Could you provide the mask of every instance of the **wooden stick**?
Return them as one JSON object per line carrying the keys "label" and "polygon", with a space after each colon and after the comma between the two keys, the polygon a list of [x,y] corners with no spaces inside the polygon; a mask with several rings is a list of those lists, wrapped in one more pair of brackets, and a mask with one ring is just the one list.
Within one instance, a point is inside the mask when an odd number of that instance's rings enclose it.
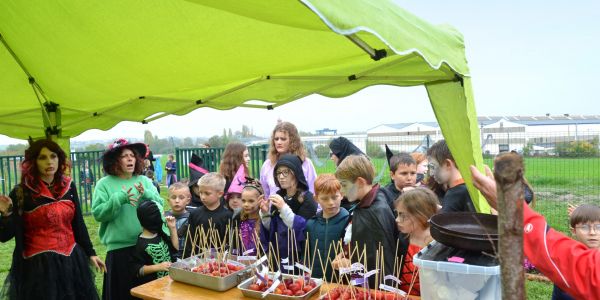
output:
{"label": "wooden stick", "polygon": [[[393,265],[392,275],[397,277],[398,278],[395,274],[396,268],[397,270],[398,258],[398,251],[399,247],[400,239],[398,239],[396,245],[395,253],[394,258],[394,267]],[[394,281],[395,288],[398,288],[397,284],[398,285],[396,281]]]}
{"label": "wooden stick", "polygon": [[[311,259],[309,258],[310,267],[311,271],[313,270],[315,258],[316,258],[316,255],[318,244],[319,241],[317,240],[316,239],[313,252],[312,261],[311,263],[310,261]],[[322,269],[323,277],[325,276],[325,269]],[[307,248],[309,247],[304,247]]]}
{"label": "wooden stick", "polygon": [[498,214],[499,252],[501,275],[501,281],[503,293],[503,299],[526,299],[526,294],[524,285],[523,250],[523,178],[524,170],[522,157],[515,153],[503,153],[496,157],[494,161],[494,176],[497,186]]}
{"label": "wooden stick", "polygon": [[[323,271],[323,275],[321,279],[322,279],[323,285],[323,286],[327,284],[327,282],[324,269],[323,268],[322,258],[320,254],[320,251],[318,251],[319,259],[320,264]],[[322,288],[321,287],[318,299],[322,299],[322,297],[324,293],[324,289]],[[329,293],[329,287],[327,293],[328,295]],[[330,298],[329,296],[328,299]],[[312,277],[312,274],[311,275]]]}
{"label": "wooden stick", "polygon": [[[275,232],[275,244],[277,245],[276,260],[278,268],[278,270],[281,270],[281,266],[280,253],[278,239],[278,234],[279,233]],[[271,249],[273,249],[272,243],[271,245]]]}
{"label": "wooden stick", "polygon": [[410,291],[411,292],[413,287],[416,282],[416,278],[418,277],[417,268],[418,267],[414,266],[411,277],[411,281],[410,285],[408,289],[407,295],[410,295]]}
{"label": "wooden stick", "polygon": [[[380,263],[381,255],[380,248],[381,250],[381,246],[379,243],[377,250],[376,250],[375,269],[381,268],[380,267]],[[378,282],[379,276],[379,272],[376,272],[375,277],[375,289],[377,292],[378,288],[377,284]],[[363,251],[367,252],[366,251],[366,245],[364,245]],[[367,270],[366,268],[365,272]]]}
{"label": "wooden stick", "polygon": [[187,252],[185,252],[188,241],[188,239],[190,243],[192,243],[190,231],[190,227],[189,224],[188,224],[186,232],[186,236],[184,244],[184,246],[182,254],[182,259],[185,254]]}
{"label": "wooden stick", "polygon": [[194,232],[194,237],[192,241],[192,246],[190,254],[190,256],[194,256],[195,254],[197,238],[198,238],[198,227],[195,227]]}
{"label": "wooden stick", "polygon": [[[312,266],[310,257],[307,256],[310,254],[309,245],[310,247],[310,236],[309,232],[306,232],[305,246],[304,248],[303,263],[306,267],[307,266]],[[314,246],[315,251],[316,250],[316,246]],[[314,256],[312,259],[314,263]],[[311,267],[311,271],[312,269],[312,267]]]}
{"label": "wooden stick", "polygon": [[[294,236],[292,231],[289,227],[287,230],[288,252],[287,250],[288,260],[288,265],[294,265],[294,255],[295,245]],[[284,271],[288,272],[290,271],[286,270]]]}
{"label": "wooden stick", "polygon": [[[295,252],[296,254],[294,262],[294,266],[296,262],[301,262],[300,259],[300,250],[301,252],[300,248],[299,250],[300,244],[298,244],[298,240],[296,238],[296,230],[292,229],[292,237],[294,237],[294,247],[296,250]],[[304,249],[302,250],[306,251],[306,244],[305,242]]]}

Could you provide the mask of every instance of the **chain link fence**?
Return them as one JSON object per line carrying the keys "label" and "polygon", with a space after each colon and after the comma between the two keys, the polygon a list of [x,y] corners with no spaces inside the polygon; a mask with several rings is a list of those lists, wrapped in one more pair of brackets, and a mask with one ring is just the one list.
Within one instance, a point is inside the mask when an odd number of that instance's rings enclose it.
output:
{"label": "chain link fence", "polygon": [[[568,204],[578,205],[586,203],[600,205],[600,153],[599,142],[600,132],[519,132],[506,130],[497,132],[483,131],[482,138],[482,150],[486,164],[493,168],[493,159],[499,153],[507,151],[516,151],[524,156],[526,175],[536,194],[535,209],[544,215],[552,227],[563,232],[569,232],[567,209]],[[389,171],[385,157],[384,145],[387,144],[393,151],[416,152],[426,153],[427,149],[436,141],[443,138],[439,132],[413,133],[400,134],[358,135],[344,135],[371,158],[376,170],[378,183],[386,184],[390,182]],[[335,137],[307,137],[303,138],[318,173],[331,173],[335,171],[335,167],[329,157],[328,143]]]}
{"label": "chain link fence", "polygon": [[[544,132],[540,133],[505,131],[501,132],[484,132],[482,134],[482,149],[485,163],[492,166],[494,156],[501,152],[514,150],[523,155],[525,159],[526,177],[531,184],[536,194],[535,209],[545,215],[550,225],[563,232],[568,232],[568,218],[566,209],[568,204],[578,205],[585,203],[600,205],[600,155],[599,140],[600,132],[588,132],[575,134],[571,132]],[[437,131],[416,133],[368,135],[364,134],[344,135],[369,156],[376,169],[376,181],[384,185],[390,182],[389,169],[385,157],[384,145],[387,144],[393,151],[424,152],[436,141],[443,137]],[[93,189],[97,180],[103,176],[101,161],[102,151],[71,152],[72,176],[76,184],[84,213],[89,214],[91,209]],[[175,153],[178,166],[178,178],[185,179],[189,176],[188,164],[193,152],[204,160],[204,167],[210,171],[218,171],[220,161],[224,148],[178,148]],[[337,136],[313,136],[302,138],[310,158],[319,174],[335,172],[335,166],[330,158],[329,142]],[[20,166],[23,156],[0,156],[0,187],[2,194],[7,194],[20,180]],[[268,144],[249,147],[251,160],[249,173],[254,177],[259,178],[260,168],[267,156]]]}

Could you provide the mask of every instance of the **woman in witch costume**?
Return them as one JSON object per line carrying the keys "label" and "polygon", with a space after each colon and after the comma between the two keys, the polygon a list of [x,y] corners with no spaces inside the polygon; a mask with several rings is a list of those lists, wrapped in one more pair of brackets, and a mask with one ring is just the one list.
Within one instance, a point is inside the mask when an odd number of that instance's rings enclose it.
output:
{"label": "woman in witch costume", "polygon": [[[330,151],[330,157],[334,163],[337,168],[346,157],[352,155],[361,155],[366,156],[364,152],[363,152],[355,145],[345,137],[341,136],[332,140],[329,145]],[[343,197],[341,201],[341,207],[351,212],[353,211],[357,204],[348,201],[346,197]]]}
{"label": "woman in witch costume", "polygon": [[0,239],[3,243],[15,237],[15,249],[13,253],[12,266],[0,294],[0,299],[98,299],[90,264],[101,270],[105,270],[104,263],[96,255],[83,219],[75,185],[69,177],[64,174],[68,167],[65,153],[55,142],[48,140],[39,140],[32,143],[26,151],[22,166],[21,182],[13,189],[8,197],[0,195]]}
{"label": "woman in witch costume", "polygon": [[[103,299],[130,299],[130,289],[135,285],[135,279],[131,271],[130,259],[142,228],[137,218],[136,206],[144,201],[154,201],[162,211],[163,201],[150,179],[142,174],[144,166],[144,158],[149,150],[144,143],[129,143],[124,139],[118,139],[109,145],[103,156],[103,168],[107,175],[98,181],[93,197],[92,213],[94,217],[100,224],[99,234],[101,241],[107,248],[107,255],[106,259],[107,271],[104,277],[103,288]],[[168,232],[166,226],[163,231]]]}

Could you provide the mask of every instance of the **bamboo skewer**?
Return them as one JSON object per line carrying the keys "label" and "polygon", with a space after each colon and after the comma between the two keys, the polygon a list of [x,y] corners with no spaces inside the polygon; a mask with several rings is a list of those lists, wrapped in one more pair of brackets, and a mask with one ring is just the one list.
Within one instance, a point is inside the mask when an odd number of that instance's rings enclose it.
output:
{"label": "bamboo skewer", "polygon": [[190,226],[188,224],[186,232],[186,236],[184,244],[183,252],[182,253],[182,258],[184,254],[185,255],[186,252],[185,252],[188,241],[188,239],[191,244],[192,240],[191,242]]}

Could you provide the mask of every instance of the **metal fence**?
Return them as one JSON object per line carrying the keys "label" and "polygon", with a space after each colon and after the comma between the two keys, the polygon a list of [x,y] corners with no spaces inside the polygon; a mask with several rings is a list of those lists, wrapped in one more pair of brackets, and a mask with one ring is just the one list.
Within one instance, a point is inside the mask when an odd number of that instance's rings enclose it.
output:
{"label": "metal fence", "polygon": [[[211,172],[217,172],[219,169],[219,165],[225,148],[176,148],[175,159],[177,163],[177,176],[181,179],[185,179],[189,177],[189,170],[188,165],[190,161],[192,154],[195,154],[202,158],[204,168]],[[258,178],[262,164],[266,158],[268,149],[268,145],[259,145],[257,146],[249,146],[248,149],[251,160],[248,173],[255,178]]]}
{"label": "metal fence", "polygon": [[[567,204],[575,204],[590,203],[600,205],[600,151],[598,139],[600,132],[578,132],[575,136],[572,131],[567,133],[557,132],[510,132],[482,133],[482,147],[485,163],[491,166],[495,155],[501,151],[515,150],[525,156],[526,177],[532,185],[537,197],[536,209],[545,215],[553,227],[564,232],[568,231],[568,217],[566,211]],[[376,169],[376,181],[385,184],[389,183],[389,169],[385,157],[384,144],[388,144],[393,151],[424,152],[436,141],[443,137],[438,133],[371,134],[343,135],[369,155]],[[103,151],[71,152],[72,176],[76,183],[81,202],[83,213],[90,213],[93,189],[96,181],[103,176],[100,158]],[[178,166],[178,178],[185,179],[189,176],[188,164],[193,152],[204,160],[204,167],[210,171],[218,171],[224,148],[178,148],[175,153]],[[303,137],[305,146],[318,174],[335,172],[335,166],[329,158],[328,144],[335,136]],[[0,161],[0,186],[2,194],[7,194],[20,180],[20,166],[23,156],[1,156]],[[251,158],[250,174],[258,179],[261,165],[267,157],[268,145],[248,146]]]}
{"label": "metal fence", "polygon": [[[525,157],[526,177],[536,193],[535,209],[542,213],[553,227],[564,232],[568,232],[568,217],[566,208],[568,204],[578,205],[585,203],[600,205],[600,147],[599,142],[600,132],[521,132],[496,130],[497,132],[482,132],[482,150],[485,164],[493,167],[493,159],[498,153],[506,151],[516,151]],[[440,133],[429,133],[408,132],[399,134],[359,135],[345,136],[371,157],[377,173],[376,181],[386,184],[390,182],[388,167],[385,158],[384,145],[388,144],[393,151],[424,152],[436,141],[443,138]],[[332,137],[304,137],[303,139],[318,173],[334,172],[335,168],[328,156],[329,152],[328,145]]]}
{"label": "metal fence", "polygon": [[[70,172],[77,189],[80,200],[81,208],[84,214],[89,214],[91,210],[92,198],[93,189],[97,180],[103,176],[101,161],[101,156],[104,151],[88,151],[84,152],[72,152],[70,156],[72,167]],[[21,156],[0,156],[0,185],[1,193],[7,195],[21,179],[21,163],[25,157]]]}

